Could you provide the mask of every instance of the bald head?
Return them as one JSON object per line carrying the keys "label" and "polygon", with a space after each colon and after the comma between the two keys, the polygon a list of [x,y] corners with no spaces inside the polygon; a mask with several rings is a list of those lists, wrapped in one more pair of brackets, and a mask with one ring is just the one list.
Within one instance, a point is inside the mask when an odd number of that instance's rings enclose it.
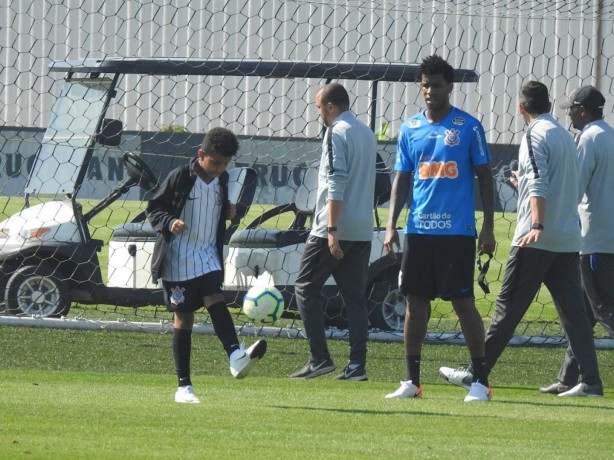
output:
{"label": "bald head", "polygon": [[345,88],[340,84],[336,83],[332,83],[326,85],[322,87],[320,91],[321,95],[321,102],[324,104],[330,103],[338,107],[340,111],[344,111],[348,110],[350,105],[349,96]]}
{"label": "bald head", "polygon": [[335,118],[345,111],[349,110],[349,97],[347,92],[343,86],[337,83],[334,83],[323,86],[316,95],[316,105],[320,116],[326,126],[330,126],[333,122]]}

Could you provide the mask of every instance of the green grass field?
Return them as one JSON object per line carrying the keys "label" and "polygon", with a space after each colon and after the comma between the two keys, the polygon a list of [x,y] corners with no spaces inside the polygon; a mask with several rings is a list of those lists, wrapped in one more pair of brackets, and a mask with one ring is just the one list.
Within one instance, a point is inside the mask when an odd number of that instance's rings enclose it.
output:
{"label": "green grass field", "polygon": [[[178,459],[361,458],[558,458],[612,458],[611,434],[614,427],[614,358],[612,351],[597,351],[607,395],[597,399],[566,399],[538,394],[537,387],[554,382],[563,356],[562,348],[511,347],[504,353],[491,376],[495,398],[490,404],[464,404],[465,391],[441,381],[437,373],[438,366],[463,364],[467,359],[466,348],[454,345],[426,345],[423,354],[424,400],[385,400],[383,395],[394,390],[404,375],[403,347],[401,343],[369,343],[369,382],[338,382],[327,376],[307,381],[292,381],[286,377],[303,364],[308,352],[305,340],[270,339],[267,356],[246,380],[238,381],[230,377],[225,356],[215,336],[194,337],[193,382],[202,405],[180,405],[173,402],[175,381],[169,335],[123,332],[54,330],[0,326],[0,459],[110,459],[161,458]],[[513,215],[496,215],[497,252],[488,276],[493,294],[477,297],[478,306],[486,317],[498,290],[513,224]],[[108,242],[113,228],[141,211],[142,203],[125,201],[98,215],[89,226],[93,237]],[[556,318],[549,295],[543,291],[529,311],[530,330],[538,334]],[[330,340],[331,353],[339,368],[346,364],[347,342]],[[135,322],[168,317],[168,313],[146,308],[133,311]],[[456,322],[449,303],[440,302],[433,307],[445,325]],[[21,209],[20,199],[0,200],[0,212],[4,218]],[[102,319],[130,318],[131,309],[109,307]],[[81,308],[81,316],[92,317],[98,312],[90,306]],[[269,224],[283,228],[289,224],[290,215]],[[262,213],[263,207],[255,205],[245,223]],[[102,270],[106,273],[106,247],[100,255]],[[86,212],[93,203],[85,202]]]}
{"label": "green grass field", "polygon": [[[54,330],[0,326],[0,459],[215,459],[412,458],[539,459],[612,458],[612,433],[614,426],[614,354],[610,351],[598,351],[606,397],[570,399],[538,394],[537,388],[554,380],[564,351],[559,348],[512,347],[506,350],[491,376],[495,399],[489,403],[464,404],[465,391],[442,381],[437,375],[437,367],[465,362],[466,348],[453,345],[426,345],[423,354],[423,385],[425,394],[422,400],[385,400],[383,395],[394,390],[403,376],[402,344],[369,343],[369,382],[338,382],[327,376],[305,381],[292,381],[286,376],[302,365],[308,354],[305,340],[269,339],[269,352],[248,378],[238,381],[230,377],[224,352],[214,336],[194,337],[193,382],[202,405],[181,405],[173,402],[175,384],[169,335],[118,332]],[[339,368],[346,363],[347,342],[330,340],[331,353]]]}

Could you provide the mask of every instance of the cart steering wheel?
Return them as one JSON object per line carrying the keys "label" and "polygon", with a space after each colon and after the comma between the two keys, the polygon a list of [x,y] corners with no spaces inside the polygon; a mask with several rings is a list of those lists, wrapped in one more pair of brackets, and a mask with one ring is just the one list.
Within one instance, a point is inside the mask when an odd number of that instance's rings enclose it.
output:
{"label": "cart steering wheel", "polygon": [[132,152],[126,152],[123,157],[123,161],[130,179],[130,186],[137,185],[147,191],[153,190],[157,188],[158,182],[157,177],[146,163],[138,156]]}

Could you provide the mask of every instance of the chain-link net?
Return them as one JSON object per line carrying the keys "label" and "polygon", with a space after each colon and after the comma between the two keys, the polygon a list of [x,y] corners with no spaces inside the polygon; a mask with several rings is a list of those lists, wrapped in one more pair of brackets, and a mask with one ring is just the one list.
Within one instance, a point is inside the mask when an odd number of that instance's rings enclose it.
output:
{"label": "chain-link net", "polygon": [[[581,84],[595,84],[606,96],[606,121],[611,121],[612,87],[610,59],[614,54],[614,5],[588,1],[546,2],[408,1],[169,1],[36,1],[0,1],[0,111],[4,125],[0,129],[0,239],[2,315],[61,316],[99,321],[158,322],[171,320],[148,273],[155,234],[142,215],[152,187],[172,169],[194,157],[206,130],[224,125],[239,135],[242,147],[230,166],[234,169],[231,186],[242,211],[227,233],[225,290],[228,302],[239,307],[245,292],[253,284],[274,284],[285,295],[287,316],[275,326],[300,328],[293,293],[303,242],[310,223],[311,169],[319,158],[322,129],[313,100],[319,87],[330,80],[341,82],[349,90],[353,112],[377,132],[381,161],[378,172],[389,184],[396,146],[396,134],[402,122],[424,105],[411,70],[427,55],[439,53],[461,72],[457,76],[451,103],[475,115],[483,123],[492,154],[497,195],[496,232],[498,247],[488,273],[490,295],[476,285],[476,302],[486,322],[491,318],[515,224],[516,196],[508,182],[525,124],[517,114],[517,95],[522,83],[534,78],[547,84],[555,102]],[[403,300],[397,291],[398,265],[386,259],[382,247],[384,233],[376,227],[368,293],[373,328],[402,331],[404,312]],[[562,336],[551,297],[542,289],[518,330],[519,336]],[[428,331],[442,338],[459,335],[460,326],[449,302],[435,301]],[[324,292],[327,324],[344,327],[341,299],[331,279]],[[388,214],[384,198],[375,213],[380,227]],[[554,104],[553,114],[568,126],[565,114]],[[234,311],[237,325],[248,324],[239,308]],[[204,310],[198,320],[208,322]]]}

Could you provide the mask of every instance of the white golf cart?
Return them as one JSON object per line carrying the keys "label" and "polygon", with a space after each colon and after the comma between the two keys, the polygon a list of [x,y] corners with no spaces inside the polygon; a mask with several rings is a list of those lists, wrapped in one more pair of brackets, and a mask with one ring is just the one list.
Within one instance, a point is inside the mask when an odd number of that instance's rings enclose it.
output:
{"label": "white golf cart", "polygon": [[[142,213],[132,222],[115,229],[118,242],[110,241],[108,283],[103,281],[98,254],[107,242],[92,238],[89,227],[89,221],[137,185],[147,193],[157,188],[158,177],[137,154],[126,152],[122,157],[126,178],[115,186],[110,193],[85,213],[77,199],[95,149],[101,146],[119,146],[123,124],[117,120],[106,119],[105,114],[121,72],[106,77],[78,65],[63,68],[59,62],[55,71],[65,71],[67,75],[60,95],[53,108],[49,124],[25,186],[25,209],[0,223],[0,295],[8,313],[53,317],[66,316],[73,302],[134,307],[163,304],[162,290],[150,281],[149,265],[155,233]],[[230,199],[237,204],[237,215],[228,229],[228,238],[249,208],[255,189],[254,172],[248,168],[233,168],[230,172],[229,189]],[[73,73],[88,73],[87,77],[74,77]],[[42,203],[28,206],[35,198]]]}

